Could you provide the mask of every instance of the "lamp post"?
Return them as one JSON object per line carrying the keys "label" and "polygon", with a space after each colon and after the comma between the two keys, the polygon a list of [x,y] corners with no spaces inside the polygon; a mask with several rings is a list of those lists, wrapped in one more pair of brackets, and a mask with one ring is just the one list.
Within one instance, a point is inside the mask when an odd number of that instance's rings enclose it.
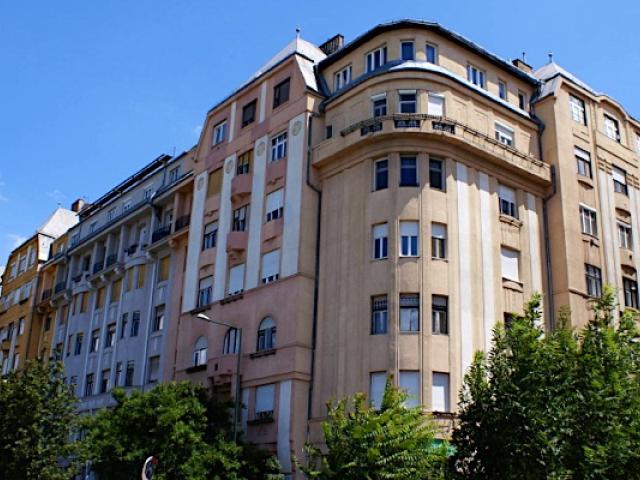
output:
{"label": "lamp post", "polygon": [[237,441],[238,433],[238,425],[240,417],[240,413],[241,401],[240,396],[241,392],[240,371],[240,366],[242,346],[242,328],[223,322],[213,320],[203,313],[197,313],[196,318],[210,323],[227,327],[232,328],[236,331],[236,357],[237,355],[236,364],[236,376],[234,410],[233,437],[235,442]]}

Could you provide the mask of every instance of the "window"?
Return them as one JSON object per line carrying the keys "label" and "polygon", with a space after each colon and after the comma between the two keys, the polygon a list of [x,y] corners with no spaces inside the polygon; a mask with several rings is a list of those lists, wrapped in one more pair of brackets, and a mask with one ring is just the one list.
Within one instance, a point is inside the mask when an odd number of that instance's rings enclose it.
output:
{"label": "window", "polygon": [[386,384],[387,378],[386,372],[374,372],[370,374],[369,398],[370,404],[374,409],[379,410],[381,406]]}
{"label": "window", "polygon": [[102,371],[102,373],[100,385],[100,393],[105,393],[109,390],[110,370],[106,369]]}
{"label": "window", "polygon": [[90,353],[98,352],[99,346],[100,332],[98,328],[92,331],[92,332],[90,348]]}
{"label": "window", "polygon": [[210,304],[212,300],[213,276],[207,276],[209,277],[202,278],[199,282],[199,286],[198,301],[197,303],[198,307],[203,307]]}
{"label": "window", "polygon": [[400,221],[400,235],[401,239],[400,246],[400,256],[409,256],[413,257],[418,256],[418,222],[412,221]]}
{"label": "window", "polygon": [[283,158],[287,156],[287,132],[283,132],[276,136],[271,139],[271,162],[274,162]]}
{"label": "window", "polygon": [[431,251],[432,258],[441,259],[446,259],[446,235],[447,229],[446,225],[437,223],[432,223],[431,244]]}
{"label": "window", "polygon": [[520,109],[522,110],[526,110],[527,108],[527,96],[524,92],[520,91],[518,91],[518,104]]}
{"label": "window", "polygon": [[92,396],[93,394],[94,375],[95,374],[91,373],[86,375],[85,389],[84,396],[87,397]]}
{"label": "window", "polygon": [[620,135],[619,122],[614,118],[610,116],[605,114],[604,119],[605,132],[608,137],[620,143],[621,138]]}
{"label": "window", "polygon": [[76,374],[70,377],[69,384],[71,391],[73,395],[76,395],[77,391],[77,383],[78,383]]}
{"label": "window", "polygon": [[148,374],[147,383],[155,383],[159,380],[160,362],[160,356],[154,356],[149,358],[148,367]]}
{"label": "window", "polygon": [[113,303],[119,301],[121,293],[122,287],[122,279],[119,279],[114,282],[113,282],[110,294],[110,303]]}
{"label": "window", "polygon": [[155,312],[154,319],[152,327],[152,331],[155,332],[162,331],[164,327],[165,315],[165,304],[159,305],[155,307]]}
{"label": "window", "polygon": [[239,349],[239,344],[240,338],[238,334],[238,330],[235,328],[229,328],[226,333],[224,338],[223,345],[223,355],[237,354]]}
{"label": "window", "polygon": [[89,305],[88,307],[89,301],[89,296],[87,292],[80,294],[80,313],[85,313],[88,311]]}
{"label": "window", "polygon": [[236,175],[249,174],[252,161],[253,150],[248,150],[239,156],[236,169]]}
{"label": "window", "polygon": [[400,159],[400,186],[418,186],[418,177],[417,158],[414,156],[401,156]]}
{"label": "window", "polygon": [[507,86],[506,82],[502,81],[498,81],[498,87],[499,97],[504,100],[507,100]]}
{"label": "window", "polygon": [[143,288],[145,283],[146,269],[146,264],[142,264],[138,266],[138,271],[136,288],[139,289]]}
{"label": "window", "polygon": [[371,302],[372,307],[371,326],[371,334],[386,334],[388,327],[388,303],[386,294],[372,297]]}
{"label": "window", "polygon": [[432,381],[432,411],[437,412],[450,412],[449,399],[449,374],[445,373],[433,372]]}
{"label": "window", "polygon": [[399,113],[405,113],[412,114],[417,112],[417,98],[415,90],[399,90]]}
{"label": "window", "polygon": [[128,201],[125,201],[122,208],[123,212],[124,213],[125,213],[131,209],[132,204],[130,200],[126,200]]}
{"label": "window", "polygon": [[351,64],[336,73],[334,80],[334,90],[339,90],[344,87],[351,82],[352,73],[352,69]]}
{"label": "window", "polygon": [[255,412],[257,415],[261,414],[267,416],[272,415],[274,410],[275,385],[272,384],[258,386],[256,389]]}
{"label": "window", "polygon": [[574,151],[577,163],[577,173],[582,176],[592,178],[592,169],[590,155],[589,153],[581,149],[576,147]]}
{"label": "window", "polygon": [[149,187],[146,187],[144,191],[144,199],[147,200],[151,199],[153,194],[153,188]]}
{"label": "window", "polygon": [[195,366],[206,365],[207,362],[208,346],[207,338],[203,336],[199,336],[195,343],[193,357],[193,365]]}
{"label": "window", "polygon": [[256,112],[257,100],[254,100],[245,105],[242,110],[242,120],[241,127],[244,127],[254,122]]}
{"label": "window", "polygon": [[634,308],[638,309],[638,287],[637,283],[633,278],[623,277],[623,287],[625,303],[626,307]]}
{"label": "window", "polygon": [[107,222],[109,222],[116,218],[117,213],[117,209],[118,208],[114,207],[110,209],[107,214]]}
{"label": "window", "polygon": [[632,249],[632,229],[630,224],[618,221],[619,245],[620,248],[624,248],[630,250]]}
{"label": "window", "polygon": [[246,230],[247,222],[248,205],[246,205],[234,210],[233,215],[232,231],[237,231],[242,232]]}
{"label": "window", "polygon": [[[179,170],[180,166],[174,168],[169,171],[169,179],[168,183],[171,184],[177,181],[179,177]],[[225,126],[225,132],[226,132],[226,124]],[[224,133],[222,134],[226,136],[226,133]]]}
{"label": "window", "polygon": [[283,189],[279,189],[268,194],[266,198],[266,217],[265,221],[268,222],[283,217],[283,201],[284,193]]}
{"label": "window", "polygon": [[585,264],[585,275],[587,294],[592,297],[600,297],[602,294],[602,282],[601,269],[593,265],[589,264]]}
{"label": "window", "polygon": [[428,109],[427,114],[434,116],[444,116],[444,103],[445,101],[444,96],[438,94],[430,93],[428,95]]}
{"label": "window", "polygon": [[125,292],[126,292],[130,291],[133,287],[134,283],[134,267],[132,267],[126,270],[125,287]]}
{"label": "window", "polygon": [[256,348],[257,352],[274,349],[276,345],[276,328],[275,323],[271,317],[265,317],[261,322],[259,326],[257,338],[257,344]]}
{"label": "window", "polygon": [[373,235],[373,259],[384,259],[388,257],[388,224],[386,223],[374,225],[372,231]]}
{"label": "window", "polygon": [[414,41],[402,41],[401,44],[401,60],[406,61],[415,60],[415,56]]}
{"label": "window", "polygon": [[569,94],[570,107],[572,119],[576,122],[581,124],[586,125],[586,115],[585,104],[583,100],[579,98]]}
{"label": "window", "polygon": [[115,343],[116,333],[116,323],[112,323],[107,326],[107,329],[105,341],[105,348],[111,348],[113,347]]}
{"label": "window", "polygon": [[430,159],[429,162],[429,177],[430,187],[436,189],[440,190],[444,190],[444,164],[442,160]]}
{"label": "window", "polygon": [[485,72],[472,65],[467,65],[467,71],[468,81],[475,85],[476,85],[482,88],[486,88],[485,83]]}
{"label": "window", "polygon": [[444,296],[434,295],[432,297],[432,333],[445,335],[448,334],[448,297]]}
{"label": "window", "polygon": [[626,179],[626,171],[614,166],[613,169],[613,173],[614,191],[628,196],[628,189]]}
{"label": "window", "polygon": [[51,316],[48,316],[45,318],[44,327],[43,327],[45,332],[49,331],[51,327],[52,320]]}
{"label": "window", "polygon": [[437,64],[438,62],[438,57],[437,46],[428,43],[427,42],[425,51],[426,55],[426,60],[428,63]]}
{"label": "window", "polygon": [[278,107],[289,100],[290,80],[288,77],[287,79],[281,82],[274,87],[273,109]]}
{"label": "window", "polygon": [[126,330],[128,322],[128,313],[123,313],[121,317],[120,332],[120,337],[121,339],[125,337]]}
{"label": "window", "polygon": [[511,188],[507,187],[503,185],[499,185],[499,205],[500,213],[514,218],[518,218],[516,202],[516,192]]}
{"label": "window", "polygon": [[580,205],[580,213],[582,228],[582,233],[587,234],[593,236],[597,236],[598,232],[597,227],[597,222],[596,211],[584,205]]}
{"label": "window", "polygon": [[114,387],[117,387],[121,385],[122,379],[122,374],[123,366],[122,362],[116,362],[116,367],[114,381]]}
{"label": "window", "polygon": [[502,278],[508,280],[519,282],[519,252],[515,250],[505,247],[501,247],[501,270]]}
{"label": "window", "polygon": [[78,333],[76,336],[75,344],[74,349],[74,356],[77,356],[81,354],[82,349],[83,335],[82,333]]}
{"label": "window", "polygon": [[213,138],[213,144],[216,145],[222,143],[225,139],[226,135],[227,125],[226,120],[221,122],[214,127]]}
{"label": "window", "polygon": [[97,226],[98,224],[97,221],[93,222],[90,225],[89,233],[94,233],[97,228]]}
{"label": "window", "polygon": [[373,110],[373,116],[376,117],[387,116],[387,103],[386,94],[382,93],[384,94],[374,95],[376,96],[371,97]]}
{"label": "window", "polygon": [[24,318],[20,318],[18,322],[18,335],[22,335],[24,334],[25,324],[25,318],[23,317]]}
{"label": "window", "polygon": [[243,292],[244,288],[244,274],[245,268],[244,264],[240,264],[230,268],[229,274],[229,278],[228,295],[233,295],[238,294]]}
{"label": "window", "polygon": [[170,267],[170,256],[168,255],[161,258],[159,262],[158,282],[166,281],[169,279]]}
{"label": "window", "polygon": [[215,221],[205,225],[203,239],[203,244],[202,249],[204,250],[216,247],[217,241],[218,223],[219,222]]}
{"label": "window", "polygon": [[325,128],[325,138],[328,139],[332,138],[333,134],[333,132],[332,125],[326,125]]}
{"label": "window", "polygon": [[15,352],[13,360],[13,366],[12,368],[15,372],[19,367],[20,359],[20,354]]}
{"label": "window", "polygon": [[261,280],[263,284],[270,283],[278,280],[279,276],[280,250],[277,249],[267,253],[262,256]]}
{"label": "window", "polygon": [[387,47],[383,46],[371,52],[366,55],[366,69],[365,73],[371,72],[377,69],[383,65],[387,63]]}
{"label": "window", "polygon": [[636,151],[639,155],[640,153],[640,132],[636,132]]}
{"label": "window", "polygon": [[418,332],[420,327],[419,303],[420,301],[419,294],[400,294],[400,332]]}
{"label": "window", "polygon": [[105,292],[105,287],[99,287],[96,293],[96,302],[95,307],[96,309],[100,309],[104,306]]}
{"label": "window", "polygon": [[140,324],[140,311],[134,311],[132,314],[132,319],[130,333],[130,337],[134,337],[138,336],[139,332]]}
{"label": "window", "polygon": [[500,143],[509,146],[513,146],[514,142],[514,131],[510,128],[504,125],[499,123],[495,123],[495,139]]}
{"label": "window", "polygon": [[133,361],[128,361],[127,363],[125,375],[125,387],[128,387],[133,385],[134,380],[135,366],[135,362]]}
{"label": "window", "polygon": [[405,391],[408,396],[403,403],[406,408],[415,408],[421,406],[420,383],[420,373],[417,371],[399,371],[399,388]]}
{"label": "window", "polygon": [[388,160],[384,159],[382,160],[378,160],[374,162],[374,190],[379,190],[388,188],[389,171],[388,170]]}

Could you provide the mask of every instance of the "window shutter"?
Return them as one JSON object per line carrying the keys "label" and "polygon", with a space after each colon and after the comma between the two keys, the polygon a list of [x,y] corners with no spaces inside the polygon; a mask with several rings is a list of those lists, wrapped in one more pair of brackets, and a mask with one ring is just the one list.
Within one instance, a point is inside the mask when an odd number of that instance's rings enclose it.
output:
{"label": "window shutter", "polygon": [[405,222],[401,222],[400,225],[400,230],[401,236],[418,236],[418,222],[407,221]]}
{"label": "window shutter", "polygon": [[383,395],[386,383],[386,379],[387,375],[386,372],[378,372],[374,373],[371,373],[370,380],[370,393],[369,400],[371,404],[374,408],[379,409],[381,405]]}
{"label": "window shutter", "polygon": [[274,250],[270,252],[263,255],[262,260],[262,278],[265,279],[277,275],[279,272],[280,250]]}
{"label": "window shutter", "polygon": [[275,384],[270,384],[268,385],[263,385],[256,388],[256,395],[255,412],[258,413],[265,412],[269,412],[274,410],[274,406]]}
{"label": "window shutter", "polygon": [[519,271],[518,264],[519,252],[511,249],[505,248],[501,248],[501,255],[502,277],[510,280],[519,281]]}
{"label": "window shutter", "polygon": [[266,212],[271,212],[277,210],[283,206],[283,189],[279,189],[267,195],[266,202]]}
{"label": "window shutter", "polygon": [[590,161],[590,154],[587,152],[579,148],[575,147],[574,150],[574,152],[575,156],[576,156],[587,161]]}
{"label": "window shutter", "polygon": [[432,225],[432,237],[440,239],[446,239],[446,226],[442,224],[434,223]]}
{"label": "window shutter", "polygon": [[433,372],[432,399],[432,411],[445,412],[449,411],[449,374],[445,373],[441,373]]}
{"label": "window shutter", "polygon": [[379,224],[374,226],[373,229],[373,235],[375,239],[388,237],[388,225],[389,224],[385,223],[383,224]]}
{"label": "window shutter", "polygon": [[413,371],[400,371],[399,380],[399,387],[407,392],[408,398],[405,400],[404,405],[409,408],[413,408],[418,406],[421,404],[420,397],[420,381],[419,372]]}
{"label": "window shutter", "polygon": [[626,184],[626,173],[622,170],[616,167],[613,167],[613,180],[622,184]]}
{"label": "window shutter", "polygon": [[508,201],[515,204],[516,202],[516,194],[514,190],[510,188],[503,185],[499,185],[499,195],[500,199]]}
{"label": "window shutter", "polygon": [[428,96],[428,114],[436,116],[444,116],[444,97],[440,95],[432,94],[430,93]]}
{"label": "window shutter", "polygon": [[232,295],[233,294],[241,292],[244,288],[244,272],[245,266],[243,264],[232,267],[230,270],[229,279],[228,294]]}

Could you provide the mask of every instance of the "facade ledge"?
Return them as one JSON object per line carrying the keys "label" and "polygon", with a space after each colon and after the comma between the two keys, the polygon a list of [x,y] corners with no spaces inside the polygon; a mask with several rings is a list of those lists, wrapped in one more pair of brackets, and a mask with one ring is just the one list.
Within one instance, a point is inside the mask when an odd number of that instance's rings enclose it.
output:
{"label": "facade ledge", "polygon": [[232,295],[229,295],[219,301],[221,305],[225,304],[242,299],[244,297],[244,293],[240,292]]}
{"label": "facade ledge", "polygon": [[255,352],[249,355],[250,358],[253,359],[272,355],[276,355],[277,349],[273,348],[271,349],[265,350],[257,352]]}
{"label": "facade ledge", "polygon": [[185,369],[185,372],[188,374],[203,371],[207,369],[207,364],[199,364],[201,365],[197,365],[191,366]]}
{"label": "facade ledge", "polygon": [[578,175],[577,179],[580,184],[588,188],[592,189],[594,188],[593,179],[586,177]]}
{"label": "facade ledge", "polygon": [[524,292],[523,283],[519,281],[511,280],[513,279],[502,278],[502,284],[503,288],[521,293]]}
{"label": "facade ledge", "polygon": [[508,224],[517,228],[521,228],[523,226],[523,222],[522,221],[518,219],[504,214],[500,214],[499,218],[500,222]]}
{"label": "facade ledge", "polygon": [[598,238],[588,234],[584,233],[582,233],[582,238],[583,242],[587,243],[591,246],[599,247],[600,246],[600,242]]}

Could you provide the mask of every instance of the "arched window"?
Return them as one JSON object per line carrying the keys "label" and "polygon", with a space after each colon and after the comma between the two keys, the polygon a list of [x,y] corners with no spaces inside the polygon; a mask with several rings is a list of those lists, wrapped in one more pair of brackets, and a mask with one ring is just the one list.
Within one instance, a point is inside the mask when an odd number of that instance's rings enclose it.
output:
{"label": "arched window", "polygon": [[193,362],[194,366],[205,365],[207,361],[208,343],[206,337],[200,336],[197,340],[195,344],[193,358]]}
{"label": "arched window", "polygon": [[260,324],[258,331],[257,342],[257,350],[258,352],[275,348],[276,344],[276,328],[275,323],[271,317],[265,317]]}
{"label": "arched window", "polygon": [[224,338],[223,347],[223,355],[236,354],[238,351],[238,344],[239,340],[238,331],[236,328],[229,328],[226,333]]}

